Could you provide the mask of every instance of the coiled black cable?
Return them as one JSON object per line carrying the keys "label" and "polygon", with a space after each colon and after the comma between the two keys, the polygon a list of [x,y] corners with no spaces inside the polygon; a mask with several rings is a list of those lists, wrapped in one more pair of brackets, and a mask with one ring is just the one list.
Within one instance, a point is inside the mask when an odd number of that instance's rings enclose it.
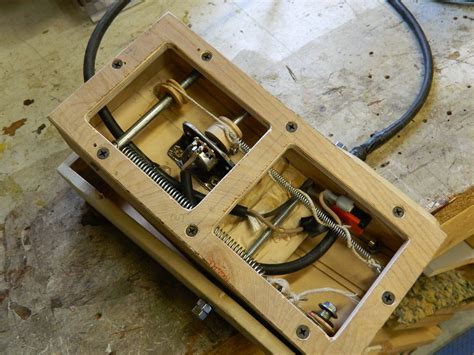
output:
{"label": "coiled black cable", "polygon": [[432,55],[429,43],[422,29],[412,14],[400,0],[387,0],[390,5],[395,9],[413,32],[417,40],[421,50],[423,58],[424,73],[422,83],[419,92],[405,113],[398,119],[385,128],[376,132],[364,143],[351,149],[352,154],[365,161],[368,155],[375,150],[380,147],[393,137],[407,125],[417,114],[425,102],[430,91],[433,77],[433,62]]}

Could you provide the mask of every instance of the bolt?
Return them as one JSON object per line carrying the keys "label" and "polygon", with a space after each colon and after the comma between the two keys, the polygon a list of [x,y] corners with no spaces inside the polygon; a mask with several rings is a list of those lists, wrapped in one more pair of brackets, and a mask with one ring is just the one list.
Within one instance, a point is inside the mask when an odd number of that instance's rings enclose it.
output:
{"label": "bolt", "polygon": [[303,340],[308,338],[310,334],[310,329],[305,325],[299,325],[296,330],[296,334],[298,338]]}
{"label": "bolt", "polygon": [[402,207],[398,206],[395,206],[392,211],[394,216],[398,218],[402,218],[404,216],[405,212],[405,211]]}
{"label": "bolt", "polygon": [[120,69],[123,65],[123,61],[120,59],[114,59],[112,63],[112,67],[115,69]]}
{"label": "bolt", "polygon": [[97,150],[97,157],[102,160],[105,159],[107,159],[109,155],[109,149],[104,147],[102,147]]}
{"label": "bolt", "polygon": [[385,291],[382,296],[382,300],[384,304],[388,305],[392,305],[395,301],[395,296],[392,292],[388,291]]}
{"label": "bolt", "polygon": [[213,56],[211,52],[207,51],[206,51],[202,53],[201,57],[203,61],[209,61],[211,60]]}
{"label": "bolt", "polygon": [[298,126],[296,122],[290,121],[286,124],[286,130],[291,133],[295,132],[297,130]]}
{"label": "bolt", "polygon": [[331,318],[338,318],[337,315],[337,309],[335,305],[331,302],[327,301],[318,305],[322,309],[317,314],[322,318],[331,324],[330,322]]}
{"label": "bolt", "polygon": [[187,226],[186,230],[186,234],[191,237],[193,237],[197,235],[198,231],[198,227],[196,225],[192,224],[191,224]]}
{"label": "bolt", "polygon": [[200,320],[204,320],[209,314],[212,310],[212,306],[207,303],[202,299],[197,300],[197,304],[193,307],[192,311]]}

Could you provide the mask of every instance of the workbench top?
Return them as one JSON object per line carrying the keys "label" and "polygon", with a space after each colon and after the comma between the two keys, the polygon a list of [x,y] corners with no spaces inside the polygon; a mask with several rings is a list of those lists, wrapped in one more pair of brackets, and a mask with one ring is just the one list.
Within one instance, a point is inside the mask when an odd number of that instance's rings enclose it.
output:
{"label": "workbench top", "polygon": [[[0,5],[0,54],[2,89],[0,104],[0,262],[4,277],[0,282],[0,347],[14,353],[115,352],[206,353],[231,336],[236,331],[214,313],[204,322],[196,321],[190,311],[196,300],[193,295],[106,221],[94,214],[55,172],[55,168],[70,152],[56,130],[46,119],[46,115],[81,84],[83,51],[94,25],[70,1],[4,1]],[[393,10],[381,1],[213,1],[193,0],[189,1],[146,1],[121,14],[105,37],[99,57],[99,66],[111,60],[116,53],[147,28],[167,10],[173,13],[293,110],[333,141],[342,141],[350,148],[403,114],[421,84],[421,57],[412,34]],[[417,18],[431,43],[435,64],[434,84],[428,102],[413,122],[396,138],[370,156],[368,164],[429,211],[446,202],[449,197],[473,185],[474,169],[473,141],[474,137],[474,8],[430,2],[406,1],[407,5]]]}

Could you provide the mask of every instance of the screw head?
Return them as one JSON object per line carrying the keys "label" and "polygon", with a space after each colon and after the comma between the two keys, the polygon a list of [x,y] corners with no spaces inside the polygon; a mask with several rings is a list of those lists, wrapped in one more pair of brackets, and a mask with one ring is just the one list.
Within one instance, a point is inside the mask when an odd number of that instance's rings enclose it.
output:
{"label": "screw head", "polygon": [[198,231],[199,230],[197,226],[193,224],[191,224],[187,226],[186,230],[186,234],[191,237],[193,237],[197,235]]}
{"label": "screw head", "polygon": [[382,296],[382,300],[384,304],[388,305],[392,305],[395,301],[395,295],[390,291],[385,291]]}
{"label": "screw head", "polygon": [[296,131],[298,127],[297,123],[293,121],[289,121],[286,125],[286,130],[291,133],[292,133]]}
{"label": "screw head", "polygon": [[112,67],[115,69],[120,69],[123,65],[123,61],[120,59],[114,59],[112,63]]}
{"label": "screw head", "polygon": [[110,153],[108,148],[104,147],[102,147],[97,150],[97,157],[102,160],[108,158]]}
{"label": "screw head", "polygon": [[398,218],[402,218],[404,216],[405,212],[405,211],[402,207],[398,206],[395,206],[392,211],[394,216]]}
{"label": "screw head", "polygon": [[202,53],[201,58],[204,61],[209,61],[211,60],[213,56],[211,52],[207,51],[206,51]]}
{"label": "screw head", "polygon": [[308,338],[310,334],[310,330],[308,326],[304,325],[299,325],[296,329],[296,334],[299,339],[304,340]]}

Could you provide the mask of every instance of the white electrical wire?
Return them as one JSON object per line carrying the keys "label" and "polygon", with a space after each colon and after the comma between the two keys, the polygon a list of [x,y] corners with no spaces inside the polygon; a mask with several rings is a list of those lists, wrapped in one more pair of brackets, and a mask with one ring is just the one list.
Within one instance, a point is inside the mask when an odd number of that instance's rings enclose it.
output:
{"label": "white electrical wire", "polygon": [[342,295],[350,299],[357,304],[360,300],[359,296],[355,293],[339,289],[328,287],[319,288],[306,290],[300,293],[295,293],[291,291],[288,281],[282,278],[275,278],[267,277],[267,281],[274,286],[278,286],[281,293],[287,297],[290,301],[296,305],[302,301],[306,301],[308,296],[315,294],[324,293],[334,293]]}

